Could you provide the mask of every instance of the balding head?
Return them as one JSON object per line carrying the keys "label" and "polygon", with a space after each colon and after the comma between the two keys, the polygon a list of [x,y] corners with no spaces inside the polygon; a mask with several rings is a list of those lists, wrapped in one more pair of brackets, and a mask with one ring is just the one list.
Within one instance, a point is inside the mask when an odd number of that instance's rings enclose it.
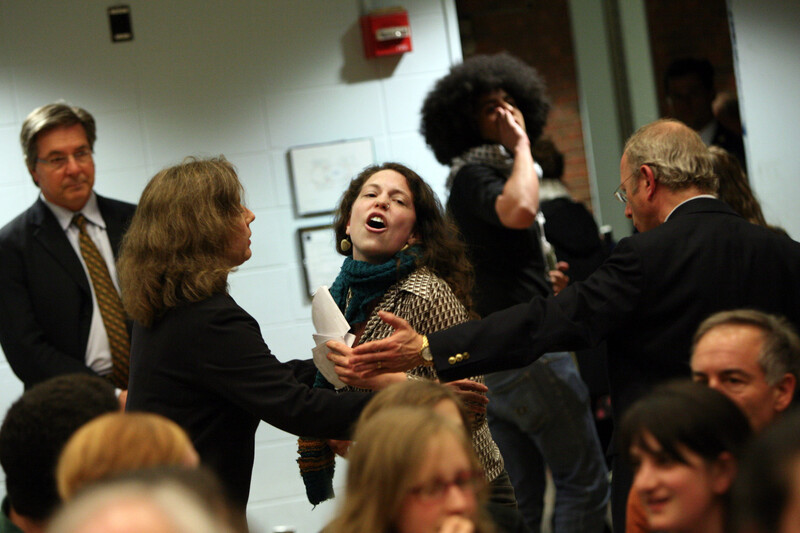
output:
{"label": "balding head", "polygon": [[47,533],[135,533],[145,531],[153,533],[232,533],[222,517],[214,516],[195,495],[178,483],[168,481],[154,486],[131,480],[121,479],[117,481],[91,487],[65,504],[48,525]]}
{"label": "balding head", "polygon": [[714,174],[707,147],[696,132],[681,122],[670,119],[662,119],[640,127],[628,140],[623,151],[629,168],[632,174],[644,164],[652,168],[657,182],[674,191],[695,187],[702,193],[715,193],[718,188],[718,180]]}

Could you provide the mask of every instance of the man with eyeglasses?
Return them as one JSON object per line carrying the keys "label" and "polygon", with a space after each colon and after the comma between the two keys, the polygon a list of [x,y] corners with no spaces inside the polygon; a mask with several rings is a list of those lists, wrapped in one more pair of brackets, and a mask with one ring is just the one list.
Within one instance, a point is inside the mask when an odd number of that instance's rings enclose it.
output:
{"label": "man with eyeglasses", "polygon": [[[615,193],[640,233],[622,240],[601,267],[586,280],[569,286],[554,297],[536,299],[423,338],[404,322],[389,314],[381,317],[397,329],[391,337],[352,348],[332,343],[331,359],[366,376],[399,370],[428,361],[444,381],[526,366],[540,354],[557,350],[573,350],[593,346],[605,338],[608,342],[608,369],[614,419],[619,422],[627,407],[661,381],[690,375],[689,356],[693,334],[703,319],[720,310],[750,308],[784,316],[796,327],[800,326],[800,244],[773,231],[747,222],[714,196],[717,185],[706,146],[696,132],[676,120],[660,120],[640,128],[626,143],[620,167],[620,185]],[[615,530],[624,531],[624,510],[633,473],[615,457],[612,488]]]}
{"label": "man with eyeglasses", "polygon": [[126,389],[128,330],[121,304],[114,261],[125,229],[135,210],[134,205],[101,197],[93,192],[95,173],[93,150],[96,134],[94,117],[85,110],[62,103],[53,103],[38,108],[31,112],[23,123],[20,138],[27,168],[40,193],[34,204],[0,230],[0,343],[12,369],[27,388],[50,377],[72,373],[87,373],[106,376],[121,390]]}

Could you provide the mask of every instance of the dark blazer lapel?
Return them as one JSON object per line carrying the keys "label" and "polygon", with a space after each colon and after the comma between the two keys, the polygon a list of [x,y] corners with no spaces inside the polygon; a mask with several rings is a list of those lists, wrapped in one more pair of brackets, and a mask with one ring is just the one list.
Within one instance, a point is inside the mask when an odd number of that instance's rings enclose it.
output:
{"label": "dark blazer lapel", "polygon": [[87,277],[74,250],[66,237],[63,230],[59,225],[56,218],[42,200],[38,199],[31,209],[31,215],[30,219],[32,234],[75,281],[85,292],[90,293]]}

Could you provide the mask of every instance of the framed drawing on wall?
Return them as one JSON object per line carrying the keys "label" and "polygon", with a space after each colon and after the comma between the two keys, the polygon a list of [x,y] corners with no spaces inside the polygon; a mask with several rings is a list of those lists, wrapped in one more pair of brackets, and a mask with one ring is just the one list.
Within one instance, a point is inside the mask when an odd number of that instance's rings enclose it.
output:
{"label": "framed drawing on wall", "polygon": [[322,285],[331,286],[339,273],[344,257],[336,251],[335,242],[335,233],[331,225],[298,229],[298,233],[300,241],[300,246],[307,290],[309,297],[313,296],[318,287]]}
{"label": "framed drawing on wall", "polygon": [[337,202],[347,187],[350,180],[354,177],[365,167],[375,162],[372,139],[358,139],[317,145],[296,147],[289,149],[289,156],[296,211],[299,216],[329,213],[335,209]]}

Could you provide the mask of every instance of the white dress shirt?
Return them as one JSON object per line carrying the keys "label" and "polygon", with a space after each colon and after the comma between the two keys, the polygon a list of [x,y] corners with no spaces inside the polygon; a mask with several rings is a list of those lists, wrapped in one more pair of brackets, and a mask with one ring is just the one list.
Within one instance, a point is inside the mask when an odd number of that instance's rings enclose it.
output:
{"label": "white dress shirt", "polygon": [[[71,223],[76,213],[70,210],[47,201],[42,194],[42,199],[51,210],[65,233],[83,268],[90,285],[93,309],[90,328],[85,357],[87,366],[100,375],[106,375],[111,372],[112,364],[110,346],[89,273],[80,250],[78,227]],[[113,283],[119,294],[119,283],[115,266],[114,254],[108,237],[106,225],[99,210],[94,192],[81,211],[88,222],[86,226],[86,231],[99,250],[106,263]]]}

